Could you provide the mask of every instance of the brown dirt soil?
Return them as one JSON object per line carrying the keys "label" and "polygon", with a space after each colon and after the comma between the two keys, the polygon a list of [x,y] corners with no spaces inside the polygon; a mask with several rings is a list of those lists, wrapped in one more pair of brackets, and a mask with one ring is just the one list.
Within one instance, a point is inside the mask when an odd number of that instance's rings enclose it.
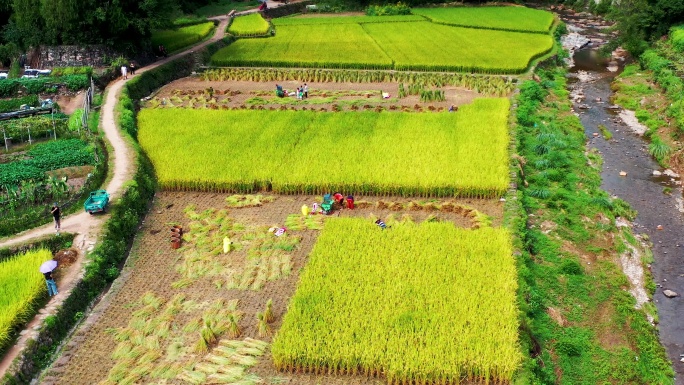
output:
{"label": "brown dirt soil", "polygon": [[[186,230],[190,221],[182,211],[192,203],[198,212],[211,208],[225,209],[226,194],[200,193],[161,192],[156,195],[150,213],[141,225],[128,261],[120,277],[114,283],[111,289],[67,344],[59,359],[48,371],[41,383],[46,384],[95,384],[105,379],[115,362],[110,356],[117,344],[107,329],[127,326],[134,310],[133,306],[148,290],[163,299],[169,299],[179,292],[196,301],[212,301],[220,298],[240,300],[239,309],[246,313],[240,322],[243,337],[262,339],[257,336],[255,317],[257,312],[262,311],[267,300],[272,298],[275,321],[271,326],[273,333],[279,328],[288,303],[295,290],[300,271],[304,266],[318,234],[317,230],[288,231],[288,234],[301,236],[301,241],[292,254],[293,266],[289,277],[267,282],[261,291],[216,288],[211,282],[211,278],[200,278],[191,285],[181,289],[173,289],[170,284],[181,277],[174,267],[182,257],[183,249],[173,250],[170,244],[170,227],[180,222]],[[276,196],[275,201],[259,207],[229,209],[229,216],[241,223],[249,225],[270,226],[283,223],[288,215],[299,213],[302,205],[314,202],[315,196]],[[250,371],[263,379],[265,384],[384,384],[386,379],[357,376],[332,376],[285,373],[275,370],[268,352]],[[470,219],[457,212],[393,211],[386,209],[379,210],[374,206],[369,208],[341,211],[339,215],[367,217],[372,214],[379,216],[409,214],[420,220],[432,214],[443,220],[452,220],[460,226],[471,226]],[[492,217],[494,226],[500,226],[504,205],[497,200],[456,200],[458,204],[470,206]],[[404,198],[378,197],[358,197],[356,201],[365,200],[371,202],[410,201]],[[183,383],[177,379],[168,383]]]}
{"label": "brown dirt soil", "polygon": [[[352,104],[356,104],[358,110],[373,109],[379,106],[386,110],[423,111],[447,111],[450,105],[458,106],[471,103],[475,98],[486,96],[462,87],[448,86],[440,88],[446,92],[444,102],[421,102],[419,95],[411,95],[398,99],[399,83],[388,82],[378,83],[339,83],[335,82],[323,83],[307,83],[309,87],[309,98],[299,102],[294,96],[282,98],[275,97],[275,82],[225,81],[202,81],[195,77],[187,77],[167,84],[156,93],[153,100],[144,105],[149,107],[157,105],[164,99],[176,106],[188,107],[191,102],[195,108],[202,106],[209,97],[205,92],[210,87],[215,90],[213,97],[216,101],[214,109],[240,108],[269,109],[278,109],[283,107],[300,110],[309,109],[332,111],[333,105],[337,104],[341,110],[353,110]],[[303,84],[295,81],[277,82],[287,91],[293,91]],[[257,97],[264,99],[267,103],[253,106],[246,100]],[[390,99],[381,99],[381,92],[390,93]],[[179,103],[178,98],[189,99]],[[335,97],[334,101],[325,101],[331,97]]]}
{"label": "brown dirt soil", "polygon": [[53,97],[53,101],[57,103],[60,107],[63,113],[70,115],[77,109],[83,107],[83,104],[85,95],[85,91],[80,91],[74,95],[57,95]]}
{"label": "brown dirt soil", "polygon": [[58,251],[54,256],[54,258],[58,263],[58,267],[63,268],[69,266],[74,263],[77,259],[79,254],[77,249],[66,249]]}

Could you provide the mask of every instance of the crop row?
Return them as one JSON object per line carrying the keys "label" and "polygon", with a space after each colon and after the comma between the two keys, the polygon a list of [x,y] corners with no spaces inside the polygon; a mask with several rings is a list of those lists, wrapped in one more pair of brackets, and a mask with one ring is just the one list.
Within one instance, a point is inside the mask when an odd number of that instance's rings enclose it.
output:
{"label": "crop row", "polygon": [[93,148],[86,143],[78,139],[65,139],[63,140],[51,141],[37,145],[27,152],[28,158],[16,161],[10,163],[0,164],[0,187],[11,185],[16,185],[23,181],[30,180],[44,180],[46,171],[54,170],[66,167],[86,165],[94,163]]}
{"label": "crop row", "polygon": [[56,77],[5,79],[0,80],[0,97],[11,97],[20,93],[27,94],[53,93],[56,92],[59,86],[64,85],[70,91],[75,91],[86,88],[90,86],[90,76],[83,74],[75,74]]}
{"label": "crop row", "polygon": [[273,24],[277,27],[284,26],[291,26],[331,24],[353,24],[376,23],[404,22],[423,21],[428,20],[424,17],[419,15],[395,15],[391,16],[358,16],[340,17],[336,16],[330,17],[297,17],[277,18],[273,20]]}
{"label": "crop row", "polygon": [[0,351],[3,351],[6,346],[11,343],[11,331],[17,326],[27,322],[32,315],[39,299],[46,289],[43,277],[39,272],[39,268],[42,262],[52,258],[50,251],[42,249],[36,251],[32,251],[17,255],[12,258],[0,262]]}
{"label": "crop row", "polygon": [[267,189],[286,194],[314,194],[339,190],[363,194],[453,197],[497,197],[504,193],[508,185],[507,122],[509,103],[507,99],[477,99],[473,104],[462,106],[457,113],[430,114],[354,112],[329,113],[305,111],[230,111],[165,109],[143,110],[139,115],[139,141],[155,166],[161,187],[173,190],[230,191],[248,193]]}
{"label": "crop row", "polygon": [[418,225],[411,222],[399,222],[382,231],[370,220],[355,218],[332,218],[327,220],[314,248],[272,346],[274,365],[281,370],[336,374],[363,374],[369,376],[386,376],[389,384],[461,383],[465,381],[503,383],[510,381],[521,360],[517,337],[516,275],[509,235],[505,230],[492,228],[473,230],[458,229],[452,223],[424,222]]}
{"label": "crop row", "polygon": [[288,68],[274,69],[228,68],[219,68],[205,71],[200,75],[200,79],[207,81],[244,81],[273,82],[294,80],[300,82],[327,82],[360,83],[396,82],[419,85],[429,87],[457,86],[467,88],[486,95],[504,96],[513,91],[516,86],[515,80],[509,77],[490,75],[479,75],[452,73],[393,71],[332,70],[328,69],[292,69]]}

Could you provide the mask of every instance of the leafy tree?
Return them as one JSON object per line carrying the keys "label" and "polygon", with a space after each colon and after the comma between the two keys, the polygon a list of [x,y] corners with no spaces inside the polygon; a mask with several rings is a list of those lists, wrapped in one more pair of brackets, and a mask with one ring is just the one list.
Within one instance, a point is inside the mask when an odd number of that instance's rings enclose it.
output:
{"label": "leafy tree", "polygon": [[22,48],[27,48],[30,46],[39,44],[43,36],[44,23],[40,11],[40,0],[13,0],[12,6],[13,12],[10,20],[10,24],[6,29],[6,36],[7,40],[12,41]]}

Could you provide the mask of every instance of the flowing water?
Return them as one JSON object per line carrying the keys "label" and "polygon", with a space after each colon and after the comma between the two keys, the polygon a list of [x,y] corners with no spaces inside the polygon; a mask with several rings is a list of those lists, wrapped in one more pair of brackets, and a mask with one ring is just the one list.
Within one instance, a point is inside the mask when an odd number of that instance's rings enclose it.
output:
{"label": "flowing water", "polygon": [[[617,116],[620,109],[611,105],[612,90],[609,85],[622,69],[622,63],[610,63],[614,72],[608,71],[609,63],[600,57],[590,44],[589,47],[578,50],[574,53],[569,76],[569,87],[572,95],[585,97],[574,99],[574,107],[584,127],[589,147],[597,149],[603,157],[602,188],[609,193],[626,201],[639,212],[634,224],[635,233],[647,234],[653,243],[654,264],[650,267],[658,287],[653,297],[659,313],[659,328],[661,342],[665,347],[677,374],[676,385],[684,385],[684,303],[684,242],[684,208],[680,179],[666,176],[654,176],[654,171],[664,171],[652,158],[648,152],[648,142],[638,135]],[[568,23],[569,29],[589,38],[595,42],[606,38],[597,27],[596,19],[588,20],[580,16],[560,13],[561,18]],[[602,123],[613,135],[612,139],[606,141],[598,127]],[[680,297],[668,298],[662,292],[667,289],[677,292]],[[671,190],[670,194],[665,193],[665,186]]]}

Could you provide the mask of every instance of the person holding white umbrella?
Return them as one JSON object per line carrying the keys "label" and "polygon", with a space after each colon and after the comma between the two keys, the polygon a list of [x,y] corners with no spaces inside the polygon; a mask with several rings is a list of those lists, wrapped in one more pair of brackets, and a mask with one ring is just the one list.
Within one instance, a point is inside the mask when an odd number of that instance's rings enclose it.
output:
{"label": "person holding white umbrella", "polygon": [[48,293],[51,297],[58,294],[57,286],[52,276],[52,272],[57,268],[58,262],[54,259],[52,259],[43,263],[40,267],[39,271],[45,276]]}

